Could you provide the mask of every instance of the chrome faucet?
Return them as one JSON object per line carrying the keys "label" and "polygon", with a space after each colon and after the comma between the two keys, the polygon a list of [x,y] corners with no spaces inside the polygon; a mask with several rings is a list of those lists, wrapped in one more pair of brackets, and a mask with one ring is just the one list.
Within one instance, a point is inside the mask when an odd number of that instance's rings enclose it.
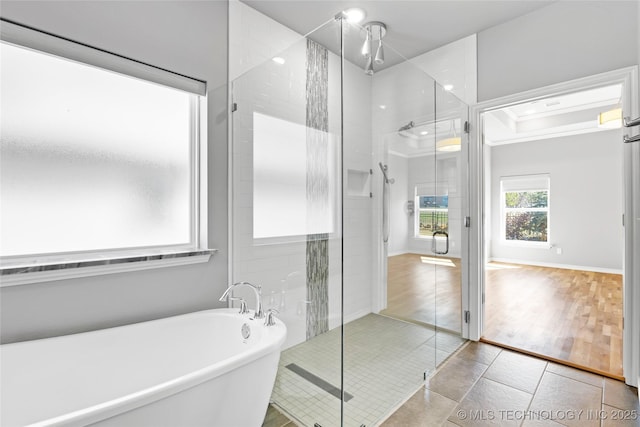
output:
{"label": "chrome faucet", "polygon": [[255,311],[254,318],[261,319],[265,317],[262,307],[261,294],[261,285],[254,285],[250,283],[245,281],[241,281],[233,284],[229,286],[220,298],[219,301],[222,302],[229,296],[230,291],[238,287],[242,286],[246,286],[250,287],[254,291],[256,299],[256,307]]}

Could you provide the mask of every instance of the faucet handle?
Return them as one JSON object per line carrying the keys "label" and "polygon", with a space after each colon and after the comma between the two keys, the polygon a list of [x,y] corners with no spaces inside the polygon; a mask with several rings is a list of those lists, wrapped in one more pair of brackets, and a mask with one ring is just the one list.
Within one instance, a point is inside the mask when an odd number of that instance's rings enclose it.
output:
{"label": "faucet handle", "polygon": [[249,313],[249,312],[246,301],[243,298],[239,297],[229,297],[230,300],[235,301],[239,301],[240,303],[240,309],[239,314],[245,314]]}
{"label": "faucet handle", "polygon": [[274,313],[279,313],[278,309],[272,308],[271,308],[266,311],[266,313],[264,325],[267,326],[272,326],[276,324],[275,319]]}

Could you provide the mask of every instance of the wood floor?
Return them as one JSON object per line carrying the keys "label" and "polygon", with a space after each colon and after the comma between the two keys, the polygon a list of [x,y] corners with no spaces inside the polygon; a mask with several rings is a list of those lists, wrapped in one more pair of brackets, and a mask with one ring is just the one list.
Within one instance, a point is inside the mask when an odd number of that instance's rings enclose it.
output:
{"label": "wood floor", "polygon": [[490,341],[591,369],[596,372],[622,378],[622,275],[511,264],[489,263],[487,270],[485,297],[485,326],[483,338]]}
{"label": "wood floor", "polygon": [[[499,263],[491,263],[487,266],[484,340],[545,357],[616,378],[622,378],[622,275]],[[461,331],[461,309],[460,260],[452,258],[437,258],[413,254],[388,257],[388,288],[387,309],[380,313],[393,317],[433,325],[457,332]]]}
{"label": "wood floor", "polygon": [[461,333],[461,275],[460,260],[456,258],[434,257],[415,254],[402,254],[388,258],[387,310],[382,310],[381,314],[404,320],[434,325],[457,333]]}

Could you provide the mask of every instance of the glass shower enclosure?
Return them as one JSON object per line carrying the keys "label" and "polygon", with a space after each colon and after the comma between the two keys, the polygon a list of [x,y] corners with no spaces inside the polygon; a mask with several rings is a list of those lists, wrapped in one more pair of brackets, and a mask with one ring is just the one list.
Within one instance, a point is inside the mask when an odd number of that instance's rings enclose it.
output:
{"label": "glass shower enclosure", "polygon": [[[412,63],[385,44],[385,67],[365,74],[361,51],[365,35],[363,28],[337,17],[231,82],[232,104],[231,161],[232,193],[232,281],[244,280],[261,285],[264,308],[275,308],[288,331],[271,400],[272,407],[303,426],[367,426],[379,423],[421,386],[438,365],[462,344],[461,282],[466,262],[464,223],[466,188],[466,143],[464,129],[468,108]],[[252,296],[239,290],[233,296],[250,300]]]}

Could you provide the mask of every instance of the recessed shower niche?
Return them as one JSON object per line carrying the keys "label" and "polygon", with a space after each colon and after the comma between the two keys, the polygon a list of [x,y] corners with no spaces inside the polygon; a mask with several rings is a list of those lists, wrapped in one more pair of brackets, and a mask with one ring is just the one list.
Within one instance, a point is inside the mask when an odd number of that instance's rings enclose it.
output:
{"label": "recessed shower niche", "polygon": [[371,177],[373,173],[372,170],[361,170],[347,169],[347,196],[351,196],[372,197],[371,186]]}

